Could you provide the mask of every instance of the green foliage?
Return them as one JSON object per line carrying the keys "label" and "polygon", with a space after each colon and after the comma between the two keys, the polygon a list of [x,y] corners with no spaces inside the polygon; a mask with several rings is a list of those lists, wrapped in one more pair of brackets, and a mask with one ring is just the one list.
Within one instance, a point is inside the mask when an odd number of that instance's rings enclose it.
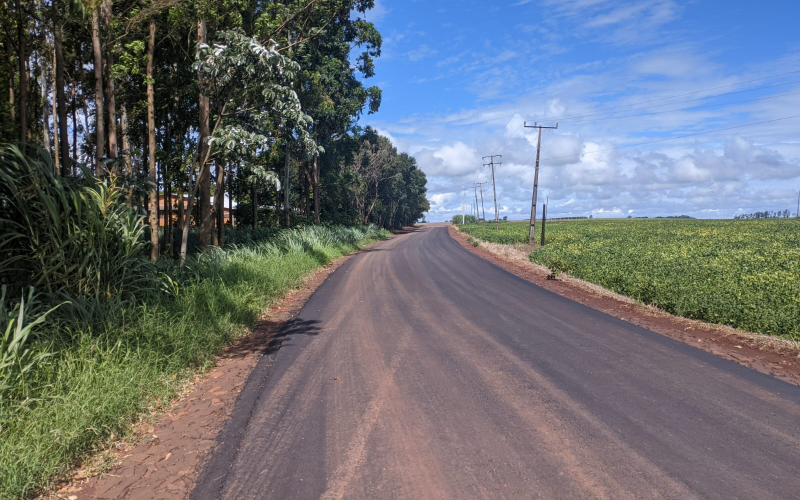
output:
{"label": "green foliage", "polygon": [[430,208],[426,195],[426,176],[418,167],[415,159],[404,153],[399,154],[388,139],[379,135],[373,128],[368,128],[341,137],[320,157],[326,188],[322,202],[322,221],[328,223],[345,224],[374,223],[386,228],[394,229],[412,225]]}
{"label": "green foliage", "polygon": [[23,295],[19,302],[7,301],[7,287],[3,284],[0,299],[0,330],[3,334],[0,338],[0,405],[3,405],[10,396],[18,398],[27,396],[26,376],[35,368],[37,364],[52,355],[44,350],[31,348],[31,343],[38,327],[45,321],[47,317],[57,306],[43,313],[37,314],[33,288],[29,290],[27,303]]}
{"label": "green foliage", "polygon": [[34,287],[41,293],[106,302],[112,297],[127,297],[147,291],[155,292],[160,285],[159,278],[144,256],[146,244],[143,235],[142,218],[122,201],[122,193],[111,178],[105,182],[84,172],[82,177],[64,179],[56,176],[49,154],[36,147],[28,157],[16,146],[0,146],[0,232],[4,235],[0,242],[0,281],[10,286],[12,295],[19,296],[23,287]]}
{"label": "green foliage", "polygon": [[[495,230],[495,222],[492,220],[478,224],[474,222],[470,222],[469,216],[467,216],[467,225],[463,225],[459,228],[461,231],[485,241],[503,244],[528,243],[528,225],[525,223],[510,223],[500,220],[498,225],[500,230]],[[453,222],[457,224],[456,220],[460,221],[461,215],[454,217]],[[548,232],[552,226],[548,225]]]}
{"label": "green foliage", "polygon": [[477,224],[477,218],[472,215],[465,215],[462,219],[462,215],[457,215],[453,217],[452,222],[454,224],[460,225],[465,224]]}
{"label": "green foliage", "polygon": [[[530,255],[532,262],[553,266],[555,262],[575,276],[681,316],[727,325],[751,331],[795,339],[800,338],[800,219],[778,219],[743,221],[695,220],[591,220],[547,223],[548,244]],[[527,223],[505,223],[496,232],[491,224],[464,226],[460,230],[484,240],[506,244],[527,242],[528,227]]]}
{"label": "green foliage", "polygon": [[318,152],[308,133],[312,119],[302,111],[297,95],[290,85],[300,67],[297,63],[286,58],[278,52],[276,44],[265,46],[238,29],[217,32],[214,46],[202,44],[197,47],[197,60],[193,66],[204,85],[202,89],[216,106],[221,119],[209,140],[209,144],[218,143],[216,150],[230,158],[251,158],[260,150],[268,149],[273,132],[280,126],[290,126],[295,128],[299,140],[310,154]]}
{"label": "green foliage", "polygon": [[[33,357],[53,354],[25,373],[26,399],[15,396],[0,402],[0,498],[21,498],[40,487],[55,484],[51,481],[69,471],[71,464],[111,436],[125,433],[137,418],[167,404],[181,386],[196,370],[208,367],[219,350],[243,334],[257,320],[267,306],[301,281],[308,273],[343,254],[359,248],[368,241],[388,237],[386,230],[370,227],[314,227],[292,230],[245,231],[240,240],[242,244],[189,257],[184,268],[166,268],[175,281],[174,293],[164,293],[136,303],[110,302],[102,322],[94,325],[71,323],[71,335],[47,335],[58,340],[46,342],[28,340],[25,344]],[[37,323],[37,330],[68,327],[62,323]],[[42,313],[32,313],[24,327],[32,327]]]}

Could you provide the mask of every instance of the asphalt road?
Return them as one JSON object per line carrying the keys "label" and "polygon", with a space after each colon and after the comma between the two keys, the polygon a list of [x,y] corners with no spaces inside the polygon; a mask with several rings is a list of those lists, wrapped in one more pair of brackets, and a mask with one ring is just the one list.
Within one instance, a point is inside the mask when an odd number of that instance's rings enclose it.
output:
{"label": "asphalt road", "polygon": [[382,243],[348,261],[324,282],[251,375],[220,441],[192,496],[197,500],[259,498],[269,499],[676,498],[800,498],[800,388],[609,316],[539,288],[466,251],[441,227],[429,227]]}

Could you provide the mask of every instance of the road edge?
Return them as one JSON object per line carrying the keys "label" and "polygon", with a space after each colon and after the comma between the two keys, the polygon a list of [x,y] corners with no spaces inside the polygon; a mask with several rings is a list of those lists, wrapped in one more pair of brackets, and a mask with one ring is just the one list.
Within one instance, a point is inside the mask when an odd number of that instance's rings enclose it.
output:
{"label": "road edge", "polygon": [[622,320],[756,370],[800,387],[800,344],[783,339],[676,316],[652,306],[648,306],[594,284],[569,276],[565,276],[556,280],[548,279],[550,272],[547,268],[529,261],[524,249],[515,249],[507,245],[492,244],[461,232],[456,226],[448,225],[448,235],[470,252],[527,281],[559,295],[605,313]]}

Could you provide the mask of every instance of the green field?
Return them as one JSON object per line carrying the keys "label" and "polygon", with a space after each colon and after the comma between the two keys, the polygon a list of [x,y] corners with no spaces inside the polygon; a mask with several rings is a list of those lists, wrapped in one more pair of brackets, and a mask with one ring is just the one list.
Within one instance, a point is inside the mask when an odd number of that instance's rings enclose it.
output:
{"label": "green field", "polygon": [[[587,220],[547,223],[547,245],[533,252],[529,258],[533,262],[567,270],[569,274],[681,316],[727,325],[746,330],[798,340],[800,336],[800,219],[742,220]],[[460,226],[462,231],[482,240],[506,244],[527,242],[528,222],[501,223],[499,231],[494,230],[494,224]]]}

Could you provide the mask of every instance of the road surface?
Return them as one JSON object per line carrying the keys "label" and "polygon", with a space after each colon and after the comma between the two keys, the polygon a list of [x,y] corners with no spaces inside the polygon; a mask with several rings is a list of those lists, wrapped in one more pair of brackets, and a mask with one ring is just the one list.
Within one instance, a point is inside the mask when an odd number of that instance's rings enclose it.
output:
{"label": "road surface", "polygon": [[262,498],[266,499],[679,498],[800,498],[800,388],[617,319],[544,290],[505,271],[463,249],[442,227],[427,227],[380,244],[352,258],[325,281],[254,370],[193,494],[194,500]]}

